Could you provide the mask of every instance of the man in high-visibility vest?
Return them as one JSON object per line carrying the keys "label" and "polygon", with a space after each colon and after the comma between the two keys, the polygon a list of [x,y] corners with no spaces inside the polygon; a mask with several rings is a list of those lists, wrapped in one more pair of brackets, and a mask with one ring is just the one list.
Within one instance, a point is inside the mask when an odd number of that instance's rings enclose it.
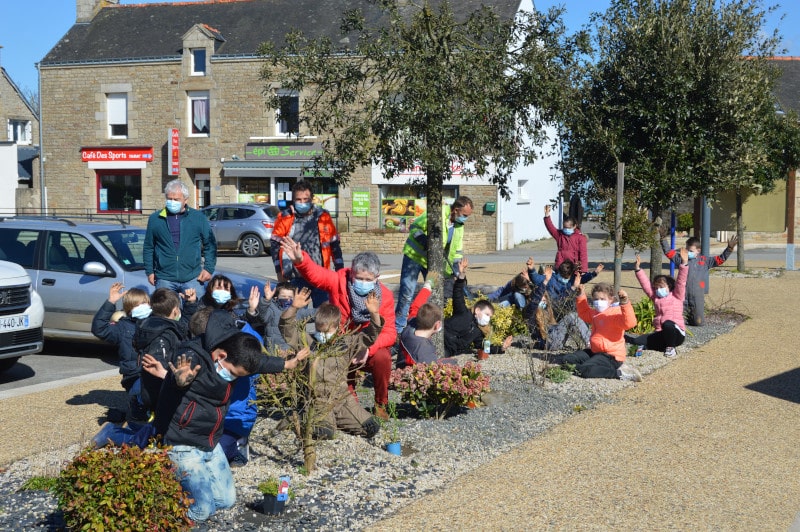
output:
{"label": "man in high-visibility vest", "polygon": [[[427,211],[412,223],[404,248],[398,299],[395,311],[396,317],[396,326],[398,334],[405,328],[409,310],[416,288],[418,277],[421,272],[426,279],[428,271],[428,240]],[[445,269],[443,279],[452,281],[457,265],[463,257],[463,238],[464,224],[473,211],[473,202],[469,197],[461,196],[454,201],[451,207],[442,205],[442,217],[444,257]]]}

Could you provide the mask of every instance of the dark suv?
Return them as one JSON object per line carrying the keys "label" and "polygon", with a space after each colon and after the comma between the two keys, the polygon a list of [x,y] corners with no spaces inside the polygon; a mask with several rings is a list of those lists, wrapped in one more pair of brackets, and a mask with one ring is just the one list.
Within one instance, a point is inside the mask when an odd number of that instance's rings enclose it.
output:
{"label": "dark suv", "polygon": [[[144,270],[143,251],[146,229],[119,223],[102,223],[43,217],[0,218],[0,249],[6,260],[20,265],[26,270],[36,291],[44,303],[44,337],[99,342],[91,333],[91,322],[94,315],[108,296],[111,285],[115,282],[123,283],[126,289],[137,287],[152,293],[153,287],[149,284]],[[229,276],[239,294],[249,294],[252,286],[263,287],[268,278],[255,275],[245,275],[218,269],[214,272]]]}
{"label": "dark suv", "polygon": [[279,213],[278,207],[267,204],[217,204],[204,207],[202,211],[208,219],[220,250],[240,251],[244,255],[250,257],[258,257],[264,252],[269,253],[269,243],[275,220]]}

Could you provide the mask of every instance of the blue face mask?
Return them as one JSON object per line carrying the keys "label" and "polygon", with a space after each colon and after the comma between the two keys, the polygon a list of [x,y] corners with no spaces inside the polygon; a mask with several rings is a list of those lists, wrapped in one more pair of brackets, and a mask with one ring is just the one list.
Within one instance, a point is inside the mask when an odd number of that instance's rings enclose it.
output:
{"label": "blue face mask", "polygon": [[231,300],[231,294],[228,290],[223,290],[217,289],[219,290],[213,290],[212,294],[212,298],[219,304],[224,304]]}
{"label": "blue face mask", "polygon": [[143,319],[147,318],[151,314],[152,310],[150,305],[146,303],[142,303],[131,310],[131,317],[135,319]]}
{"label": "blue face mask", "polygon": [[458,224],[462,225],[467,221],[468,217],[469,216],[462,215],[461,216],[457,216],[455,219],[455,223]]}
{"label": "blue face mask", "polygon": [[311,202],[305,203],[298,202],[294,202],[294,209],[297,214],[304,214],[308,213],[311,209],[312,205]]}
{"label": "blue face mask", "polygon": [[560,275],[556,276],[556,277],[562,284],[566,284],[570,282],[571,279],[569,278],[565,278]]}
{"label": "blue face mask", "polygon": [[180,213],[183,207],[183,202],[180,201],[167,199],[165,204],[167,211],[171,214],[176,214]]}
{"label": "blue face mask", "polygon": [[317,341],[317,342],[322,344],[326,343],[335,335],[335,331],[324,333],[326,332],[314,331],[313,336]]}
{"label": "blue face mask", "polygon": [[228,382],[232,382],[235,378],[228,369],[222,366],[219,361],[215,361],[215,366],[218,377],[219,376],[224,380]]}
{"label": "blue face mask", "polygon": [[285,310],[289,308],[292,304],[293,303],[293,299],[278,299],[277,302],[278,305],[281,310]]}
{"label": "blue face mask", "polygon": [[538,303],[538,308],[545,310],[547,307],[547,302],[543,300]]}
{"label": "blue face mask", "polygon": [[662,298],[666,297],[669,293],[669,289],[665,287],[661,287],[657,288],[656,293],[657,297]]}
{"label": "blue face mask", "polygon": [[375,281],[365,281],[357,279],[353,281],[353,288],[356,293],[360,296],[366,296],[375,289]]}
{"label": "blue face mask", "polygon": [[688,251],[688,259],[695,259],[697,255],[697,253],[692,251]]}
{"label": "blue face mask", "polygon": [[573,234],[574,232],[574,228],[563,228],[562,231],[564,235],[569,236]]}

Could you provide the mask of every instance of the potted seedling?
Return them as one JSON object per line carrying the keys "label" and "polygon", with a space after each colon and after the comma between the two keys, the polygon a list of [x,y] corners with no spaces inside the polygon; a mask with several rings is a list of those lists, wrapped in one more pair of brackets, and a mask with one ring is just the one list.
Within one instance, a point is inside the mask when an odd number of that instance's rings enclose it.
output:
{"label": "potted seedling", "polygon": [[263,495],[263,505],[262,510],[264,514],[276,515],[284,512],[285,504],[290,495],[289,481],[290,477],[286,475],[278,478],[270,477],[260,483],[257,488]]}
{"label": "potted seedling", "polygon": [[387,405],[386,411],[389,416],[387,441],[386,446],[386,450],[391,454],[399,456],[401,455],[401,447],[399,429],[399,422],[397,418],[397,404],[391,400]]}

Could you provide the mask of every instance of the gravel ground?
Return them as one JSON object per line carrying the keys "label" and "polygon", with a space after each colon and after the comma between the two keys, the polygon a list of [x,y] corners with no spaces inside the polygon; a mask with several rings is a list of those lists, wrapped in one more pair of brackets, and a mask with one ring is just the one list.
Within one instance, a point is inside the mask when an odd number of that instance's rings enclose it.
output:
{"label": "gravel ground", "polygon": [[[470,471],[553,427],[579,411],[615,400],[614,393],[635,384],[616,380],[587,380],[574,377],[563,383],[532,384],[529,364],[531,352],[524,339],[519,339],[507,354],[494,356],[483,363],[483,368],[491,377],[492,392],[486,397],[487,406],[465,411],[444,420],[420,420],[405,416],[400,429],[404,448],[403,457],[390,456],[383,448],[383,433],[371,441],[338,433],[336,439],[318,444],[318,470],[309,476],[301,476],[302,454],[289,431],[275,432],[275,422],[268,418],[260,419],[251,437],[252,456],[248,466],[234,470],[238,500],[234,508],[219,513],[195,529],[203,531],[287,529],[298,530],[343,530],[362,529],[426,494],[445,486],[458,476]],[[34,475],[53,474],[79,450],[79,445],[69,445],[54,451],[39,454],[14,462],[0,472],[0,531],[35,530],[62,530],[63,524],[52,495],[42,491],[18,491],[23,481]],[[254,505],[260,497],[255,487],[264,477],[289,473],[296,496],[282,516],[266,516],[256,511]],[[735,315],[714,316],[705,327],[693,329],[686,342],[679,350],[678,359],[694,348],[732,330],[739,321]],[[670,362],[661,353],[646,351],[642,357],[628,359],[645,375]],[[371,389],[361,393],[364,406],[371,402]],[[461,364],[472,358],[466,355],[459,357]]]}

